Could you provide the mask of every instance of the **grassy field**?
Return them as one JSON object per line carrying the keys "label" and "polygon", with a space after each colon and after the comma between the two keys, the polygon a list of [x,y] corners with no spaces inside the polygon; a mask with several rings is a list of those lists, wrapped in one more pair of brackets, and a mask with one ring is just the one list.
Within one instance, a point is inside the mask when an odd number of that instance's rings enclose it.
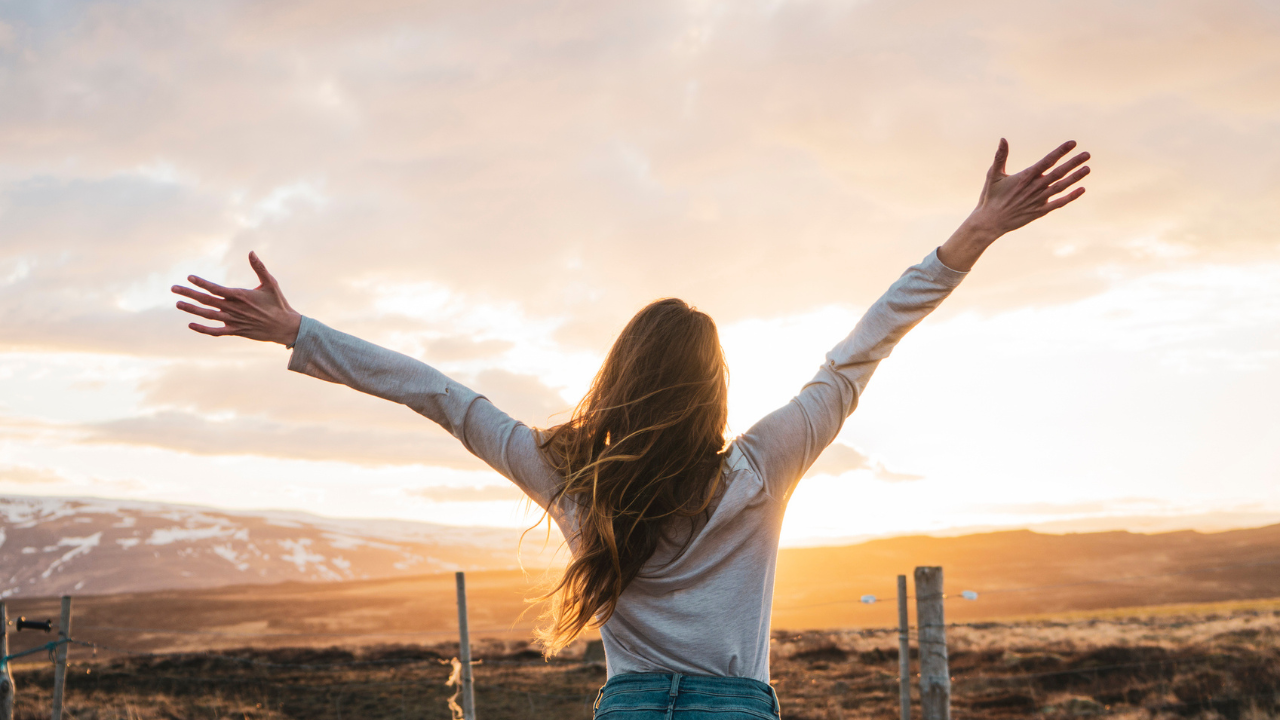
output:
{"label": "grassy field", "polygon": [[[955,718],[1046,718],[1096,717],[1255,720],[1280,717],[1280,601],[1252,601],[1123,610],[952,625],[948,628]],[[447,679],[457,644],[223,650],[208,654],[109,655],[73,649],[67,694],[70,716],[82,720],[152,720],[175,718],[307,720],[449,718]],[[882,627],[838,631],[775,632],[772,653],[773,680],[788,720],[895,718],[898,693],[896,631]],[[484,720],[524,718],[589,718],[595,693],[605,678],[601,665],[582,662],[582,642],[561,658],[546,663],[522,640],[487,638],[477,642],[476,690],[478,717]],[[52,670],[46,659],[16,666],[17,719],[48,718]]]}

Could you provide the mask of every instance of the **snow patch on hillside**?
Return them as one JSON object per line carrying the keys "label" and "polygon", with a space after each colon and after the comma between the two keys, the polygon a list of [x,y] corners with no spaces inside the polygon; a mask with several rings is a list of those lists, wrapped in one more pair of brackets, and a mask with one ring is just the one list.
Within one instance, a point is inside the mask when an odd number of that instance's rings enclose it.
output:
{"label": "snow patch on hillside", "polygon": [[212,551],[216,554],[234,565],[236,569],[242,572],[246,570],[250,567],[248,563],[242,562],[239,555],[229,543],[224,545],[216,545],[212,547]]}
{"label": "snow patch on hillside", "polygon": [[180,541],[190,542],[224,537],[244,540],[248,539],[248,529],[229,527],[221,525],[215,525],[211,527],[195,528],[182,528],[176,527],[153,530],[151,536],[147,539],[146,544],[151,545],[166,545]]}
{"label": "snow patch on hillside", "polygon": [[278,544],[290,551],[281,558],[296,565],[299,572],[305,572],[308,563],[321,564],[327,559],[322,555],[310,552],[311,539],[304,538],[296,540],[281,540]]}
{"label": "snow patch on hillside", "polygon": [[52,563],[40,576],[47,580],[54,570],[68,562],[79,555],[87,555],[93,548],[98,546],[103,533],[100,531],[90,536],[82,538],[77,537],[61,538],[58,544],[59,547],[69,546],[73,548]]}
{"label": "snow patch on hillside", "polygon": [[329,545],[334,549],[341,550],[356,549],[362,547],[366,547],[396,551],[402,550],[401,546],[373,541],[357,537],[342,534],[323,532],[322,537],[329,541]]}

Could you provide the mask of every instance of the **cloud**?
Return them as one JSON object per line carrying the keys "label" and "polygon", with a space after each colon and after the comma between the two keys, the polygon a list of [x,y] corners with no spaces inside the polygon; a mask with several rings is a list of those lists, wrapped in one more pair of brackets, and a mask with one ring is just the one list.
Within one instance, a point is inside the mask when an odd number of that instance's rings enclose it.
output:
{"label": "cloud", "polygon": [[494,339],[479,340],[466,337],[447,337],[428,342],[428,355],[434,361],[448,361],[469,360],[487,358],[504,353],[514,347],[512,342]]}
{"label": "cloud", "polygon": [[[1088,0],[1071,6],[1025,6],[983,30],[984,41],[990,42],[1002,67],[1040,89],[1040,94],[1062,102],[1085,96],[1095,103],[1127,108],[1154,99],[1175,97],[1215,111],[1229,106],[1234,112],[1269,117],[1280,109],[1280,98],[1263,91],[1280,70],[1274,62],[1274,39],[1280,31],[1280,17],[1269,3],[1234,0],[1213,3],[1196,0],[1174,0],[1157,16],[1141,6],[1118,5],[1100,0]],[[1039,18],[1053,23],[1054,32],[1037,35],[1009,32]],[[1101,17],[1108,21],[1106,27],[1096,24]]]}
{"label": "cloud", "polygon": [[881,462],[872,458],[854,447],[837,442],[827,447],[806,473],[805,477],[820,475],[836,476],[848,472],[859,470],[868,470],[877,479],[888,482],[899,482],[921,480],[922,476],[891,471]]}
{"label": "cloud", "polygon": [[562,398],[560,394],[548,388],[538,378],[497,369],[491,369],[480,372],[474,380],[473,388],[484,394],[498,407],[514,417],[534,426],[546,427],[567,421],[573,405]]}
{"label": "cloud", "polygon": [[421,431],[411,432],[310,424],[285,424],[257,417],[249,417],[218,421],[183,412],[165,412],[92,424],[86,442],[154,446],[200,455],[251,455],[319,461],[337,461],[366,466],[423,465],[470,470],[485,469],[485,465],[463,449],[460,443],[440,429],[423,425]]}
{"label": "cloud", "polygon": [[274,345],[266,355],[273,359],[257,358],[235,361],[207,361],[171,364],[141,384],[142,407],[149,412],[180,412],[208,417],[232,415],[267,419],[282,425],[324,425],[354,429],[377,428],[395,431],[423,430],[433,423],[405,407],[351,390],[343,386],[322,382],[286,369],[289,351]]}
{"label": "cloud", "polygon": [[434,486],[415,489],[405,491],[408,495],[434,502],[487,502],[521,500],[527,498],[519,489],[512,485],[503,486]]}
{"label": "cloud", "polygon": [[[493,11],[487,3],[417,7],[389,0],[356,11],[343,4],[287,2],[256,9],[217,1],[183,8],[145,1],[126,10],[89,3],[41,15],[6,7],[2,88],[11,110],[0,123],[2,278],[25,266],[23,280],[0,291],[6,343],[191,354],[198,346],[159,341],[177,327],[109,307],[128,288],[208,255],[232,283],[250,281],[242,256],[253,247],[265,253],[303,307],[335,320],[368,318],[370,298],[351,283],[440,282],[471,302],[516,300],[537,317],[566,317],[564,338],[603,343],[636,308],[658,295],[684,296],[726,321],[839,301],[868,302],[906,265],[943,239],[970,208],[998,135],[1011,136],[1016,164],[1029,162],[1070,134],[1098,156],[1089,200],[1000,247],[979,281],[1004,307],[1096,293],[1098,265],[1120,263],[1147,269],[1181,261],[1134,253],[1132,240],[1148,236],[1243,262],[1269,251],[1280,181],[1269,169],[1280,148],[1272,130],[1276,16],[1264,2],[1172,3],[1159,14],[1093,1],[1083,8],[989,2],[959,10],[938,0],[900,4],[828,2],[768,4],[596,3],[553,14],[537,3]],[[1070,258],[1052,252],[1068,240],[1080,247]]]}
{"label": "cloud", "polygon": [[133,493],[148,489],[148,484],[135,478],[106,478],[94,476],[70,476],[54,468],[25,464],[0,465],[0,484],[23,486],[41,486],[26,491],[46,493],[87,492],[96,494],[103,493]]}
{"label": "cloud", "polygon": [[[249,361],[170,365],[142,384],[142,414],[79,426],[86,442],[154,446],[203,455],[246,455],[347,462],[365,466],[422,465],[473,470],[487,467],[436,424],[402,406],[284,370],[282,362]],[[535,425],[544,425],[553,414],[568,409],[568,404],[535,377],[489,368],[472,377],[458,376],[512,416]]]}
{"label": "cloud", "polygon": [[48,468],[23,465],[0,466],[0,482],[22,485],[47,485],[64,483],[68,480],[59,473]]}
{"label": "cloud", "polygon": [[1127,512],[1164,509],[1168,505],[1167,501],[1151,498],[1117,498],[1113,499],[1078,502],[1061,502],[1001,503],[979,504],[972,507],[977,511],[997,514],[1045,516],[1096,515],[1123,508]]}

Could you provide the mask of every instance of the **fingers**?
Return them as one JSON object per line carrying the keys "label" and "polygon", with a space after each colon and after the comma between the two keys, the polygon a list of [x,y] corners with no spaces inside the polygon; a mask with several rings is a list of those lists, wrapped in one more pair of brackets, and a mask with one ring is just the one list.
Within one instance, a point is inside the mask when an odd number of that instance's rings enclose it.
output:
{"label": "fingers", "polygon": [[197,276],[192,275],[187,277],[187,280],[197,286],[223,298],[228,297],[233,293],[233,290],[203,279]]}
{"label": "fingers", "polygon": [[251,251],[249,255],[249,261],[252,268],[257,275],[262,285],[266,287],[274,287],[276,282],[267,270],[264,263],[257,257],[255,253]]}
{"label": "fingers", "polygon": [[990,173],[994,176],[1002,176],[1006,174],[1006,164],[1008,156],[1008,144],[1006,139],[1002,138],[999,142],[992,167]]}
{"label": "fingers", "polygon": [[176,285],[171,287],[172,292],[192,299],[209,306],[221,309],[225,309],[225,304],[224,299],[201,293],[183,286]]}
{"label": "fingers", "polygon": [[1051,152],[1029,168],[1033,176],[1038,176],[1053,167],[1056,163],[1076,146],[1076,141],[1068,141]]}
{"label": "fingers", "polygon": [[1084,163],[1092,156],[1087,152],[1081,152],[1066,162],[1056,167],[1042,178],[1047,185],[1055,182],[1065,176],[1068,172]]}
{"label": "fingers", "polygon": [[224,336],[232,334],[232,330],[228,327],[223,327],[219,328],[204,326],[193,322],[188,325],[191,330],[210,336]]}
{"label": "fingers", "polygon": [[1090,173],[1090,168],[1086,166],[1081,168],[1065,179],[1051,184],[1046,187],[1045,194],[1046,197],[1058,194],[1077,182],[1086,176]]}
{"label": "fingers", "polygon": [[1069,194],[1046,204],[1045,209],[1046,214],[1062,207],[1074,201],[1085,193],[1085,188],[1081,187],[1073,191]]}
{"label": "fingers", "polygon": [[206,308],[179,301],[175,304],[177,308],[184,311],[203,318],[224,322],[225,315],[220,311]]}

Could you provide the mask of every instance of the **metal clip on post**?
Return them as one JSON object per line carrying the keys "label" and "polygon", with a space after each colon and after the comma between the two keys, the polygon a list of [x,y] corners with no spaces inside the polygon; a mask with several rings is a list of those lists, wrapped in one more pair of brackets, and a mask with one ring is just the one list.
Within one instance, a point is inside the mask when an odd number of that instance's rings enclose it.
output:
{"label": "metal clip on post", "polygon": [[16,623],[16,630],[21,631],[25,629],[36,630],[41,630],[46,633],[50,633],[52,629],[52,620],[38,621],[28,620],[24,617],[19,617]]}

